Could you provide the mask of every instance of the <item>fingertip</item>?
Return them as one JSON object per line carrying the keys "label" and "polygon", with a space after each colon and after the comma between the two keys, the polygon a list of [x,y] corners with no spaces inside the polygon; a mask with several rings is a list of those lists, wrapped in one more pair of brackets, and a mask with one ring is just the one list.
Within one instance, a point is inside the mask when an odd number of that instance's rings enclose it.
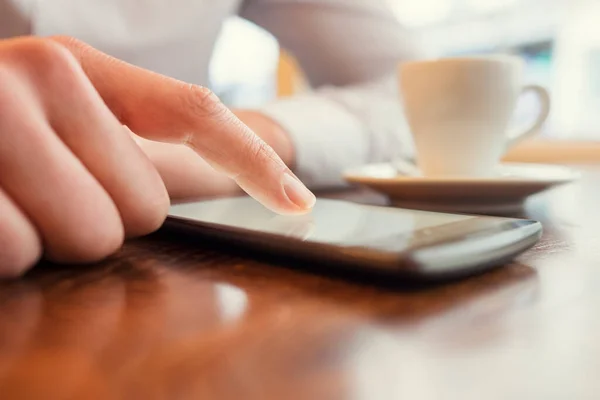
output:
{"label": "fingertip", "polygon": [[248,194],[264,206],[277,214],[286,215],[300,215],[310,213],[316,201],[316,197],[290,172],[283,172],[278,179],[268,180],[269,183],[264,179],[258,182],[242,177],[237,177],[236,181],[241,188]]}
{"label": "fingertip", "polygon": [[282,185],[285,193],[290,202],[296,206],[300,212],[309,212],[313,207],[316,201],[315,195],[297,178],[289,173],[284,173],[282,180]]}

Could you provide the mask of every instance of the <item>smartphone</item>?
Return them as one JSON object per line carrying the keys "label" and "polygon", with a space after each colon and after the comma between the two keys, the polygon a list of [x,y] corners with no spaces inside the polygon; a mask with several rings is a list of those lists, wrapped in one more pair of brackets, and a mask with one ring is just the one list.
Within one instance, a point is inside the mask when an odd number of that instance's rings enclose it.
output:
{"label": "smartphone", "polygon": [[170,225],[183,228],[192,233],[221,241],[239,247],[296,259],[315,261],[327,267],[346,268],[364,272],[382,274],[400,278],[429,279],[455,278],[476,273],[505,264],[535,244],[541,236],[542,228],[538,221],[507,218],[439,213],[367,205],[337,200],[318,199],[311,213],[297,216],[284,216],[273,213],[249,197],[236,197],[175,205],[171,207],[168,220]]}

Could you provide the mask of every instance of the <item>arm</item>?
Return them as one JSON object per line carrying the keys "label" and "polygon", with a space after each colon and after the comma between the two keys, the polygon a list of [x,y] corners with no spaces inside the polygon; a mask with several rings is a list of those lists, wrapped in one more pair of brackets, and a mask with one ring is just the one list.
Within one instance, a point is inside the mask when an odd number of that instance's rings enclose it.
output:
{"label": "arm", "polygon": [[246,0],[241,11],[242,16],[256,23],[274,34],[282,46],[296,56],[315,91],[274,102],[258,110],[284,129],[293,145],[296,172],[303,181],[313,187],[328,187],[342,184],[340,174],[346,168],[368,162],[384,161],[411,151],[411,141],[398,97],[395,73],[398,62],[417,57],[414,44],[392,14],[384,0]]}

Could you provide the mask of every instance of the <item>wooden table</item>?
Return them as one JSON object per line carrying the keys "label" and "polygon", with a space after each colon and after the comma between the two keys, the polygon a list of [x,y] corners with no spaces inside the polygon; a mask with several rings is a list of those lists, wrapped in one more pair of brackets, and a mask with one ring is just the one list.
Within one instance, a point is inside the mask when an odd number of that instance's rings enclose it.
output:
{"label": "wooden table", "polygon": [[[41,265],[20,281],[0,283],[0,399],[454,399],[600,399],[600,170],[588,170],[580,183],[560,188],[532,200],[527,214],[544,222],[545,232],[542,242],[512,265],[467,280],[431,287],[399,287],[347,280],[264,263],[184,240],[168,230],[127,244],[118,255],[94,267]],[[356,192],[349,197],[362,201],[381,200]]]}

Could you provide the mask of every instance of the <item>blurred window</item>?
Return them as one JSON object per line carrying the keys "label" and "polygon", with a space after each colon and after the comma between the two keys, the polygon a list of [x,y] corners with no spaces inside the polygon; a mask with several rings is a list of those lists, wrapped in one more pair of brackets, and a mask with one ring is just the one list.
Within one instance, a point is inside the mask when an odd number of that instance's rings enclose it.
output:
{"label": "blurred window", "polygon": [[231,17],[224,25],[220,36],[216,44],[210,67],[210,86],[221,99],[225,103],[232,107],[251,107],[259,105],[275,98],[276,88],[275,77],[279,55],[279,48],[275,39],[269,34],[254,24],[237,17]]}

